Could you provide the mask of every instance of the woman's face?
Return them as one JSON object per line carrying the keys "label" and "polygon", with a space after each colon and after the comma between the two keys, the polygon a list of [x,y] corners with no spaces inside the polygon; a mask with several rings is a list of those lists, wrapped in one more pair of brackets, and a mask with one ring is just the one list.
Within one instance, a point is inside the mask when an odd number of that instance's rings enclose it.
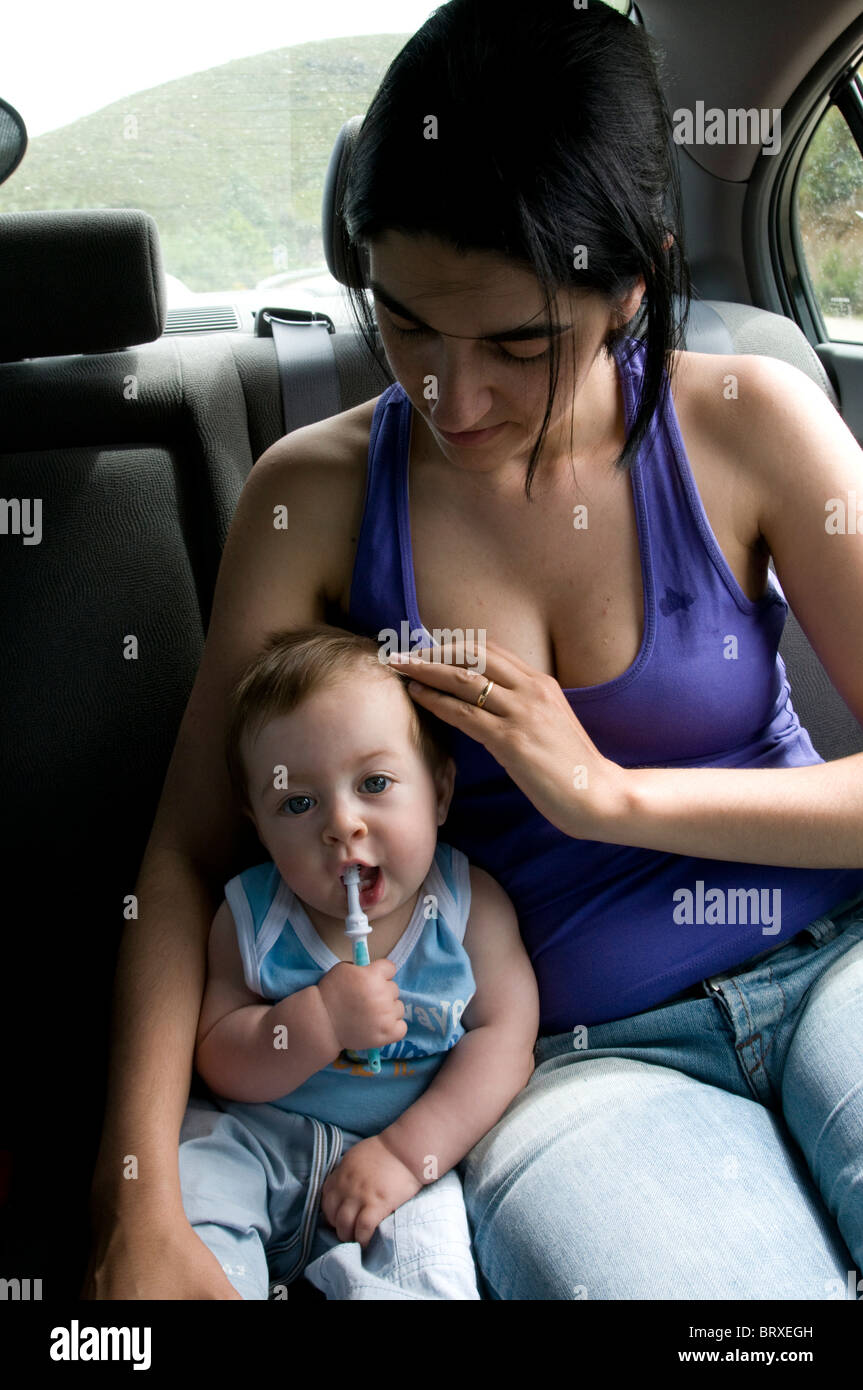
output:
{"label": "woman's face", "polygon": [[[369,243],[371,285],[384,349],[395,377],[431,430],[443,455],[459,466],[479,473],[500,467],[502,457],[525,468],[541,427],[547,403],[551,332],[540,285],[531,272],[491,251],[460,254],[438,238],[387,231]],[[597,359],[608,370],[607,358],[598,357],[608,331],[618,321],[609,302],[595,291],[569,290],[559,292],[554,302],[558,321],[559,380],[542,457],[570,457],[570,425],[576,448],[600,441],[608,425],[608,386],[592,368]],[[634,313],[644,289],[641,281],[625,304],[623,323]],[[452,436],[484,431],[471,440]]]}

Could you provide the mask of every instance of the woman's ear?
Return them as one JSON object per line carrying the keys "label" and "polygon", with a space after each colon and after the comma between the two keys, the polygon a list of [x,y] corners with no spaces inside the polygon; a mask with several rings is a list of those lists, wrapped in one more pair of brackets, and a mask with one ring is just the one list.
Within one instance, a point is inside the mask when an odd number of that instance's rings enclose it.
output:
{"label": "woman's ear", "polygon": [[[662,251],[668,251],[674,242],[674,237],[672,233],[668,232],[663,243]],[[642,294],[644,293],[643,280],[642,281]],[[655,270],[655,263],[651,262],[652,266]]]}
{"label": "woman's ear", "polygon": [[618,305],[618,327],[622,327],[630,321],[638,311],[646,291],[646,286],[643,276],[639,276],[638,280],[625,298]]}
{"label": "woman's ear", "polygon": [[[646,291],[644,277],[640,275],[633,288],[619,306],[620,317],[618,326],[621,327],[628,323],[638,311]],[[669,231],[663,244],[663,250],[667,251],[674,242],[674,236]]]}

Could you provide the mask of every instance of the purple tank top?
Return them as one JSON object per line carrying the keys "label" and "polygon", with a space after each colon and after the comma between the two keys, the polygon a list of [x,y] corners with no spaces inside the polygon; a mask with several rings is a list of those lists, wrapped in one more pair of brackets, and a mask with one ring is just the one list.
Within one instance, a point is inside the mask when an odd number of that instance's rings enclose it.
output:
{"label": "purple tank top", "polygon": [[[484,747],[448,725],[457,778],[449,815],[439,834],[499,881],[512,899],[538,982],[541,1004],[540,1035],[626,1017],[652,1007],[708,975],[728,969],[796,934],[816,917],[863,892],[863,870],[790,868],[689,857],[568,837],[545,820]],[[769,570],[767,593],[754,603],[744,594],[724,559],[701,504],[679,430],[671,392],[667,391],[630,473],[639,537],[646,620],[641,648],[632,666],[613,681],[563,692],[599,751],[622,766],[779,767],[822,762],[793,710],[784,663],[777,650],[788,608],[777,577]],[[384,628],[416,635],[401,642],[402,649],[432,640],[417,610],[408,508],[408,466],[412,405],[397,381],[381,395],[370,430],[367,484],[346,626],[377,638]],[[645,345],[629,337],[615,353],[624,395],[627,431],[635,414]]]}

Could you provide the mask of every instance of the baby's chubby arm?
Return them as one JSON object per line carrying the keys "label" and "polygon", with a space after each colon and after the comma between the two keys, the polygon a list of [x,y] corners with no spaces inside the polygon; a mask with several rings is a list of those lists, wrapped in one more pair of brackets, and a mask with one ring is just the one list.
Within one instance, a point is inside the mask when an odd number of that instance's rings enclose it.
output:
{"label": "baby's chubby arm", "polygon": [[460,1019],[467,1032],[449,1053],[424,1094],[377,1137],[421,1183],[444,1175],[493,1127],[513,1098],[526,1085],[534,1069],[533,1050],[539,1027],[539,998],[535,975],[520,936],[515,909],[502,887],[485,870],[471,866],[471,910],[463,942],[471,964],[477,990]]}
{"label": "baby's chubby arm", "polygon": [[198,1026],[194,1057],[195,1067],[211,1090],[225,1098],[249,1103],[272,1101],[290,1092],[335,1058],[339,1051],[323,1000],[316,988],[303,989],[273,1005],[250,990],[245,983],[234,918],[227,901],[223,901],[213,920],[209,938],[207,979]]}

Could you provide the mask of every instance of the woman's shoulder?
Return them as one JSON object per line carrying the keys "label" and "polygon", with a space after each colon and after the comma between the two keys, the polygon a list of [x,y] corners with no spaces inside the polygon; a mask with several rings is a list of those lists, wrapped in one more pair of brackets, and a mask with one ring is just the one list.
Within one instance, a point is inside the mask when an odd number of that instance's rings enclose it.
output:
{"label": "woman's shoulder", "polygon": [[733,505],[740,522],[739,532],[753,542],[757,535],[756,519],[762,515],[766,489],[771,485],[770,452],[775,414],[789,408],[801,386],[817,389],[801,371],[779,360],[751,354],[721,354],[678,351],[673,354],[671,378],[672,396],[680,430],[701,496],[715,495],[718,505]]}
{"label": "woman's shoulder", "polygon": [[672,354],[672,392],[676,410],[686,412],[693,423],[717,442],[733,445],[736,454],[741,446],[755,452],[764,448],[765,439],[752,440],[752,430],[764,426],[774,411],[785,411],[797,401],[800,409],[805,408],[805,400],[821,390],[800,369],[784,361],[759,354],[721,354],[677,351]]}
{"label": "woman's shoulder", "polygon": [[296,430],[281,438],[260,456],[252,472],[259,476],[258,506],[263,514],[271,515],[273,506],[285,507],[288,527],[294,542],[290,549],[293,564],[303,568],[306,584],[312,584],[330,602],[344,605],[349,588],[364,506],[369,438],[377,397],[339,414]]}

